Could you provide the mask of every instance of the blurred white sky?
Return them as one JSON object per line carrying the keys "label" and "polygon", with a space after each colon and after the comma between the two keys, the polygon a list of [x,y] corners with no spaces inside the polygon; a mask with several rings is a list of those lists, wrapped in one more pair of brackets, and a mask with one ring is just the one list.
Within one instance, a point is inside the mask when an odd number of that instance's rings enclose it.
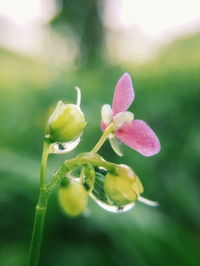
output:
{"label": "blurred white sky", "polygon": [[[182,34],[200,30],[200,0],[110,0],[104,0],[105,6],[104,5],[102,16],[104,23],[108,30],[108,34],[106,39],[108,51],[113,58],[117,57],[122,60],[142,59],[148,55],[160,45],[169,41],[177,36]],[[26,54],[34,53],[40,49],[41,44],[44,40],[44,35],[45,25],[57,12],[54,0],[0,0],[0,45]]]}
{"label": "blurred white sky", "polygon": [[55,13],[56,7],[53,0],[0,0],[0,45],[14,51],[26,54],[30,54],[36,52],[40,46],[43,38],[43,27]]}
{"label": "blurred white sky", "polygon": [[107,36],[108,50],[112,58],[116,59],[116,54],[119,60],[129,61],[134,59],[139,61],[154,54],[159,48],[161,46],[184,34],[200,31],[200,0],[106,0],[106,4],[103,19],[105,24],[111,31],[110,35]]}
{"label": "blurred white sky", "polygon": [[200,23],[200,0],[106,0],[107,4],[105,14],[105,20],[107,24],[115,29],[136,26],[142,32],[150,36],[156,37],[163,36],[166,30],[172,30],[170,31],[178,30],[178,28],[187,24],[194,23]]}
{"label": "blurred white sky", "polygon": [[0,16],[10,20],[10,22],[14,23],[15,24],[22,25],[34,23],[43,23],[45,22],[54,14],[55,10],[55,6],[54,1],[50,0],[0,0]]}

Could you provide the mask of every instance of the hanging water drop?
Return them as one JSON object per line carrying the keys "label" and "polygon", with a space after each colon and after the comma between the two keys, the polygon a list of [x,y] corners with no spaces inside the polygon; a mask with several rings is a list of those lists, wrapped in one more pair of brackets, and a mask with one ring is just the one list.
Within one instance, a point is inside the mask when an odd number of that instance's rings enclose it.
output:
{"label": "hanging water drop", "polygon": [[107,170],[101,167],[95,167],[95,174],[96,176],[94,186],[91,192],[90,193],[91,198],[101,207],[106,210],[110,212],[116,213],[120,213],[125,212],[129,210],[134,207],[135,203],[129,203],[122,206],[118,206],[111,201],[107,196],[104,189],[104,180],[106,173],[107,175]]}
{"label": "hanging water drop", "polygon": [[76,179],[77,181],[78,177],[80,180],[81,172],[81,168],[77,168],[67,173],[67,177],[71,178],[72,179]]}
{"label": "hanging water drop", "polygon": [[76,148],[79,143],[81,139],[81,136],[79,136],[79,137],[71,141],[65,142],[56,142],[51,144],[50,147],[50,153],[59,154],[64,154],[69,152]]}

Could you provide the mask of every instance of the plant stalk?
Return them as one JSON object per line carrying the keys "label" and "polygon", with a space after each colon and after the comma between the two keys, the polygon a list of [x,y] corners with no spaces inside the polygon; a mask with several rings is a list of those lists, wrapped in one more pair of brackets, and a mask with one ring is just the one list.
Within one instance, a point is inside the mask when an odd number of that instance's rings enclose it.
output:
{"label": "plant stalk", "polygon": [[91,151],[91,152],[95,153],[99,152],[98,151],[104,143],[111,133],[113,133],[115,129],[115,127],[113,123],[111,123],[104,131],[101,137],[97,143]]}
{"label": "plant stalk", "polygon": [[89,153],[83,157],[77,157],[68,161],[66,161],[52,177],[52,178],[48,185],[46,185],[46,171],[49,152],[49,148],[50,144],[49,142],[45,140],[44,143],[42,157],[41,161],[40,182],[40,192],[38,202],[36,207],[35,214],[30,250],[28,266],[38,266],[41,245],[43,233],[45,218],[49,198],[56,185],[60,183],[67,173],[68,172],[77,167],[86,164],[91,163],[97,166],[105,167],[111,171],[115,172],[115,165],[111,163],[93,157],[93,154],[97,152],[112,132],[114,132],[114,124],[112,123],[105,129],[101,137],[90,153]]}
{"label": "plant stalk", "polygon": [[38,203],[36,207],[35,214],[33,229],[32,237],[31,241],[29,259],[28,266],[37,266],[39,261],[39,257],[42,239],[43,234],[44,224],[46,213],[49,196],[46,192],[41,190],[40,192],[39,199]]}
{"label": "plant stalk", "polygon": [[43,151],[42,156],[41,162],[40,181],[40,190],[38,202],[36,206],[35,213],[33,229],[30,247],[30,251],[29,255],[28,266],[37,266],[39,261],[39,257],[42,239],[43,234],[44,224],[47,207],[48,202],[50,195],[47,190],[46,187],[46,171],[49,152],[49,148],[50,144],[46,141],[44,141]]}

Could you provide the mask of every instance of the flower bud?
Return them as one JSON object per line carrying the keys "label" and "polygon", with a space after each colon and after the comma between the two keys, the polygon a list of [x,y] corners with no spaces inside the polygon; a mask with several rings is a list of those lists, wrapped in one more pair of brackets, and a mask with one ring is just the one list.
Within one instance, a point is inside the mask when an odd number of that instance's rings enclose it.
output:
{"label": "flower bud", "polygon": [[46,132],[46,136],[49,138],[52,143],[57,142],[66,142],[71,141],[75,139],[80,136],[86,124],[85,118],[83,112],[81,111],[79,106],[74,104],[65,104],[61,101],[59,101],[55,109],[49,119],[47,123]]}
{"label": "flower bud", "polygon": [[71,216],[77,216],[81,214],[86,208],[87,207],[88,197],[87,193],[84,188],[82,184],[78,182],[74,181],[70,181],[67,185],[61,187],[58,192],[58,197],[60,205],[64,212]]}
{"label": "flower bud", "polygon": [[143,187],[140,180],[132,170],[128,166],[124,165],[118,165],[116,170],[116,174],[110,173],[108,172],[105,177],[104,184],[104,188],[107,196],[110,201],[115,205],[122,207],[130,203],[134,203],[137,199],[139,195],[143,192]]}

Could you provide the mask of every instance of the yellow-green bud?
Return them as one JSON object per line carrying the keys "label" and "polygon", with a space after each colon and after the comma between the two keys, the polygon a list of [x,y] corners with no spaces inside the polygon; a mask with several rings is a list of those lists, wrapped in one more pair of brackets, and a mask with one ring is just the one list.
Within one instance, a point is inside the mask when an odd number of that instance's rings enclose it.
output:
{"label": "yellow-green bud", "polygon": [[128,166],[124,165],[118,165],[116,171],[117,169],[116,174],[110,173],[108,172],[105,177],[104,184],[104,189],[106,194],[108,198],[113,204],[118,206],[122,206],[126,205],[130,203],[134,203],[137,199],[139,195],[143,192],[143,188],[142,184],[140,180],[136,175]]}
{"label": "yellow-green bud", "polygon": [[85,118],[83,112],[81,111],[79,106],[74,104],[65,104],[61,101],[59,101],[55,109],[49,119],[47,123],[46,132],[46,137],[49,138],[52,143],[57,142],[66,142],[71,141],[75,139],[80,136],[86,124]]}
{"label": "yellow-green bud", "polygon": [[82,184],[75,181],[71,181],[65,186],[60,188],[58,192],[58,197],[60,205],[64,212],[71,216],[75,216],[79,215],[86,209],[88,200],[88,196]]}

